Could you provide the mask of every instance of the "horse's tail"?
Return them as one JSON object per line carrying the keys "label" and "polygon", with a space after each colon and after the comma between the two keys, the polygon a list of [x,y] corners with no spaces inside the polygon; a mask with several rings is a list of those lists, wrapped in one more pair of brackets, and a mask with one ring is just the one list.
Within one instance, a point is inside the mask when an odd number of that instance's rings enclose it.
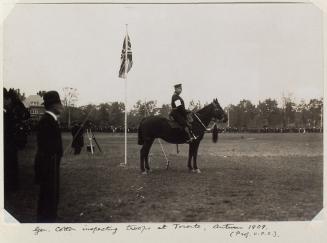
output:
{"label": "horse's tail", "polygon": [[140,124],[138,128],[138,143],[139,145],[143,145],[144,142],[142,130],[142,123],[143,119],[140,123]]}

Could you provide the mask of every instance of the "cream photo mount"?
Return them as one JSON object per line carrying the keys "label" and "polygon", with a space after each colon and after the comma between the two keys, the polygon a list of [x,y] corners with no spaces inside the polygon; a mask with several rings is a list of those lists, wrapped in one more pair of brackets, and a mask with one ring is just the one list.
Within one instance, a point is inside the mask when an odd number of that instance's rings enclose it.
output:
{"label": "cream photo mount", "polygon": [[[4,242],[21,242],[24,238],[24,242],[35,242],[39,241],[46,242],[51,242],[55,239],[64,242],[91,242],[95,241],[100,242],[106,241],[117,242],[151,242],[155,241],[186,242],[196,242],[200,241],[213,242],[230,240],[230,235],[225,233],[218,233],[206,229],[204,232],[182,230],[178,231],[174,230],[169,230],[164,233],[156,230],[139,234],[133,234],[124,231],[129,224],[116,223],[100,224],[95,223],[85,224],[54,224],[50,225],[28,224],[21,224],[7,212],[3,208],[3,200],[1,200],[2,212],[2,219],[0,225],[0,240],[4,239]],[[315,217],[312,221],[298,222],[232,222],[231,224],[247,227],[249,225],[266,225],[274,229],[280,233],[280,237],[275,239],[275,242],[308,242],[313,239],[316,240],[311,242],[325,242],[327,239],[326,229],[327,224],[326,203],[326,180],[325,180],[327,169],[324,155],[324,174],[323,203],[324,207]],[[92,2],[98,4],[118,4],[122,3],[139,4],[170,4],[182,3],[189,4],[208,4],[212,3],[227,4],[240,4],[262,3],[266,2],[280,4],[314,4],[323,11],[323,26],[327,27],[327,2],[323,0],[308,1],[310,0],[298,1],[294,0],[282,1],[242,1],[238,0],[222,1],[188,1],[184,0],[176,1],[165,1],[165,3],[158,1],[139,1],[135,0],[129,1],[108,1],[104,0],[92,1],[81,0],[73,1],[71,0],[70,3],[88,4]],[[80,233],[72,231],[68,233],[56,232],[57,227],[75,227],[80,231],[85,225],[104,226],[116,226],[121,229],[121,233],[114,235],[107,235],[103,233],[85,235],[85,232]],[[49,0],[37,1],[32,0],[14,1],[7,0],[3,5],[2,11],[0,16],[1,24],[1,53],[3,53],[3,22],[10,13],[11,9],[15,7],[15,4],[50,4],[61,3],[70,4],[66,1],[53,1]],[[327,50],[326,46],[327,32],[327,28],[323,28],[324,60],[324,94],[326,94],[326,63]],[[52,232],[37,236],[34,231],[37,226],[51,229]],[[133,225],[145,226],[152,225],[155,229],[162,225],[158,223],[153,224],[149,223],[133,223]],[[252,242],[272,242],[269,238],[258,238],[250,240]],[[199,223],[202,227],[212,228],[216,223]],[[323,146],[325,152],[326,150],[326,139],[324,130],[323,137]],[[1,77],[3,77],[3,59],[1,56]],[[3,181],[2,179],[0,192],[3,198]],[[1,178],[3,178],[3,163],[1,163]],[[1,117],[0,125],[3,127],[3,117]],[[243,240],[239,238],[233,240],[239,242]],[[173,228],[173,223],[166,223]],[[3,146],[3,140],[0,141],[2,148]],[[3,152],[1,156],[3,162]],[[323,113],[326,114],[326,108]],[[326,120],[323,124],[326,125]]]}

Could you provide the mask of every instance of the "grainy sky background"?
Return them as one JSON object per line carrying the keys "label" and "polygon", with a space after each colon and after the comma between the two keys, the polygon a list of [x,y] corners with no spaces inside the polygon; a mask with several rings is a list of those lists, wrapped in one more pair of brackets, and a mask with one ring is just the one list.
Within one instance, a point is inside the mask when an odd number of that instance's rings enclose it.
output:
{"label": "grainy sky background", "polygon": [[17,5],[4,22],[4,86],[19,88],[28,95],[34,94],[39,90],[61,90],[65,86],[77,88],[79,93],[78,105],[124,100],[124,81],[118,77],[122,45],[127,22],[132,45],[134,64],[128,76],[128,103],[130,108],[137,100],[157,100],[159,104],[170,103],[174,83],[182,83],[184,88],[182,95],[187,103],[191,100],[199,100],[203,103],[217,97],[222,106],[238,103],[242,99],[249,99],[255,103],[269,97],[279,99],[282,95],[291,93],[296,100],[323,97],[322,12],[312,4],[253,4],[179,5],[59,5]]}

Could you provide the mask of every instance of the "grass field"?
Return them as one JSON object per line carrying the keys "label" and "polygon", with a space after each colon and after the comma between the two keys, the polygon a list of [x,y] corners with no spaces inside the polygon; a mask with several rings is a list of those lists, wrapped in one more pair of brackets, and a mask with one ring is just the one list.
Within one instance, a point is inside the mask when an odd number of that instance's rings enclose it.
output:
{"label": "grass field", "polygon": [[[180,153],[176,154],[176,145],[162,143],[171,162],[169,170],[165,169],[166,163],[158,142],[155,142],[151,151],[151,162],[152,174],[142,176],[139,170],[139,147],[136,143],[136,134],[129,135],[128,144],[128,164],[125,168],[118,165],[124,161],[123,135],[95,134],[104,152],[97,151],[93,156],[84,149],[81,155],[75,156],[68,152],[62,159],[61,170],[61,196],[58,214],[60,222],[164,222],[259,221],[311,220],[323,207],[323,159],[322,134],[220,134],[217,144],[212,143],[209,133],[199,147],[198,165],[202,174],[189,173],[186,166],[188,149],[187,145],[180,145]],[[21,187],[19,191],[5,198],[5,206],[20,222],[36,222],[36,204],[39,188],[33,184],[34,177],[33,164],[35,152],[35,137],[31,136],[26,150],[19,152],[20,164]],[[67,134],[63,134],[64,146],[68,146],[71,137]]]}

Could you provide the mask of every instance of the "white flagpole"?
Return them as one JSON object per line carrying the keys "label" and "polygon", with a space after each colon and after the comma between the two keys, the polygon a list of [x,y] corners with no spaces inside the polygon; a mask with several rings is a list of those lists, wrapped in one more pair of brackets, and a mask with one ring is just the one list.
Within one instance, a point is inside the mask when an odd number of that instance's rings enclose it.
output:
{"label": "white flagpole", "polygon": [[127,34],[128,36],[128,32],[127,28],[128,26],[126,23],[126,28],[125,45],[125,71],[124,75],[125,81],[125,158],[124,162],[126,166],[127,164],[127,67],[128,61],[127,63],[128,54],[127,56],[128,50],[128,41]]}
{"label": "white flagpole", "polygon": [[324,112],[323,108],[323,104],[322,103],[321,110],[321,115],[320,128],[320,132],[324,131],[323,130],[323,112]]}

